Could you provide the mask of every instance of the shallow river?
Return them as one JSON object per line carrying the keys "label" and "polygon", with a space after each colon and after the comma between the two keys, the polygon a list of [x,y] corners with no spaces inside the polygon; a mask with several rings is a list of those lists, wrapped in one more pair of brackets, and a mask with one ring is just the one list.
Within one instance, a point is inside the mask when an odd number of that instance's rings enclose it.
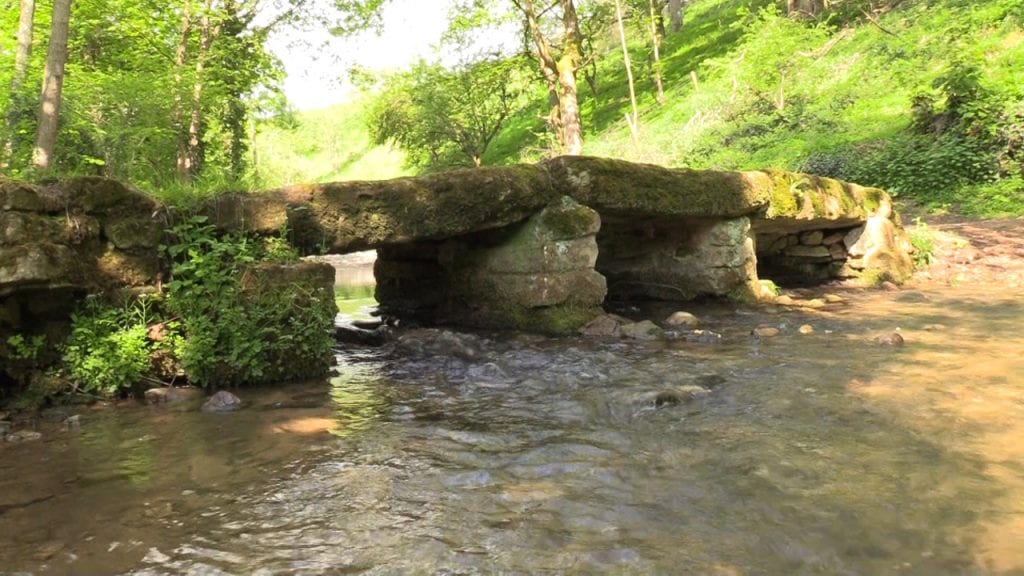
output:
{"label": "shallow river", "polygon": [[[239,392],[248,405],[238,413],[206,414],[184,407],[125,405],[84,411],[80,431],[46,430],[42,442],[0,445],[0,571],[160,574],[454,574],[518,573],[709,574],[1024,574],[1024,305],[1015,290],[838,292],[846,301],[818,310],[745,311],[729,307],[691,307],[706,328],[724,335],[719,344],[610,342],[516,336],[423,334],[378,348],[339,350],[337,375],[328,382]],[[880,346],[872,339],[899,329],[907,341],[902,348]],[[757,339],[749,331],[762,322],[783,327],[778,337]],[[672,309],[631,310],[632,314],[660,318]],[[814,334],[798,334],[801,324],[813,325]]]}

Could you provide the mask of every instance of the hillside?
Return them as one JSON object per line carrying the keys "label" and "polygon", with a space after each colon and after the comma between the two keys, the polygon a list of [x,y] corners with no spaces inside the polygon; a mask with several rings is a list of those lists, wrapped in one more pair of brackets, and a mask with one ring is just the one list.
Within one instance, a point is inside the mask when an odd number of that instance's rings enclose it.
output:
{"label": "hillside", "polygon": [[366,99],[357,97],[350,102],[319,110],[302,112],[260,124],[254,144],[257,159],[256,169],[261,185],[272,187],[300,181],[326,182],[330,181],[383,179],[410,174],[411,170],[404,165],[404,153],[389,146],[378,146],[371,142],[365,118]]}
{"label": "hillside", "polygon": [[[766,0],[692,0],[682,30],[665,38],[662,53],[666,90],[665,104],[655,102],[648,44],[637,21],[629,28],[639,104],[639,132],[635,143],[623,115],[629,111],[627,82],[615,35],[597,38],[597,94],[580,82],[586,153],[679,167],[738,169],[773,167],[803,171],[884,187],[895,195],[940,210],[950,209],[977,215],[1024,214],[1024,4],[1016,0],[886,0],[873,2],[871,11],[860,9],[867,1],[832,2],[844,8],[816,21],[790,19]],[[343,107],[299,115],[294,127],[266,127],[257,139],[265,173],[274,182],[395,176],[409,170],[391,150],[370,146],[365,120],[367,99]],[[483,157],[485,165],[537,160],[548,153],[542,116],[545,104],[539,96],[536,105],[514,116]]]}

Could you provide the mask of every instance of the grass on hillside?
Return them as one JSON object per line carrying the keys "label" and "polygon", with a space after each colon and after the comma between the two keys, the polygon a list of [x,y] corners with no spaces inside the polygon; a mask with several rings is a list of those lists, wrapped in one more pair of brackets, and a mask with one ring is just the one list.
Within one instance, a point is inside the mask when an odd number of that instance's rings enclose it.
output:
{"label": "grass on hillside", "polygon": [[350,102],[319,110],[297,113],[286,122],[281,120],[266,122],[259,127],[255,143],[257,159],[256,171],[259,182],[266,187],[275,187],[298,182],[322,182],[352,180],[377,180],[409,175],[413,171],[405,164],[405,155],[391,146],[373,144],[365,121],[366,100],[356,99]]}
{"label": "grass on hillside", "polygon": [[[634,24],[631,51],[640,110],[639,139],[635,143],[624,118],[630,107],[626,79],[616,37],[599,38],[597,95],[581,82],[580,101],[585,133],[584,153],[680,167],[727,169],[780,168],[812,172],[878,186],[929,207],[981,215],[1024,214],[1024,166],[991,166],[992,158],[980,157],[970,132],[959,139],[928,134],[915,125],[914,98],[921,94],[932,94],[938,107],[949,106],[936,82],[960,81],[955,63],[964,61],[980,70],[978,83],[1007,119],[999,129],[1017,130],[1018,148],[1024,148],[1024,7],[1020,0],[904,0],[871,21],[862,18],[839,24],[794,21],[765,8],[776,5],[769,0],[693,0],[687,9],[683,31],[669,36],[662,47],[666,100],[663,106],[655,102],[647,41]],[[261,178],[269,183],[391,177],[410,173],[398,152],[371,144],[365,124],[366,100],[322,111],[300,114],[294,127],[263,126],[257,139]],[[484,156],[485,165],[535,161],[548,155],[552,143],[543,121],[547,96],[538,88],[535,106],[512,118]],[[1024,164],[1024,151],[1018,151],[1015,162]]]}

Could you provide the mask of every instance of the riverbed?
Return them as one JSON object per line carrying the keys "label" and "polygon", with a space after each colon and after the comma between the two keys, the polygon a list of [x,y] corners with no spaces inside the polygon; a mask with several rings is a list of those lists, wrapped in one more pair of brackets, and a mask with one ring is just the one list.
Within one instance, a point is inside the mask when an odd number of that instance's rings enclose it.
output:
{"label": "riverbed", "polygon": [[[823,289],[791,293],[797,305],[749,308],[713,303],[683,307],[722,340],[649,342],[435,331],[416,331],[380,347],[339,346],[337,371],[329,381],[239,391],[246,407],[228,414],[203,414],[190,405],[150,406],[132,403],[80,410],[80,428],[41,424],[42,441],[0,445],[0,572],[166,574],[875,574],[1013,574],[1024,569],[1024,302],[1008,276],[960,276],[953,268],[899,290]],[[661,320],[680,307],[623,305],[621,314]],[[840,297],[822,308],[803,306],[828,293]],[[775,337],[751,336],[752,327],[778,327]],[[903,336],[902,347],[879,343],[894,332]]]}

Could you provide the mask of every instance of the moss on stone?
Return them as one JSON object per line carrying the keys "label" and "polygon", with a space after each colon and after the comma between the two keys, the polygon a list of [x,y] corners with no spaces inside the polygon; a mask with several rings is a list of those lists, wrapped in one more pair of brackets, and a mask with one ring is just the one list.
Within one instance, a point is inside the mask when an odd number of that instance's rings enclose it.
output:
{"label": "moss on stone", "polygon": [[553,306],[537,308],[527,308],[513,307],[492,309],[487,315],[487,323],[492,327],[559,336],[575,334],[580,328],[604,313],[603,308],[592,306],[583,306],[575,304],[562,304]]}

